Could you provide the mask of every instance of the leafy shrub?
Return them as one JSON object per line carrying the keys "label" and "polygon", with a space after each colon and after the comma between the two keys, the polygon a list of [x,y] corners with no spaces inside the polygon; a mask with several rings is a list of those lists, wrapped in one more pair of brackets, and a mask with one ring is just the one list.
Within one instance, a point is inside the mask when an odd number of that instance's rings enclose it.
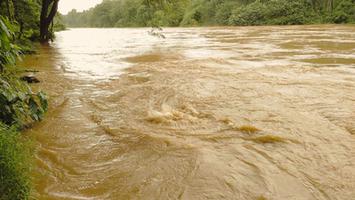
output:
{"label": "leafy shrub", "polygon": [[1,73],[4,69],[6,65],[14,65],[19,54],[19,49],[16,45],[12,44],[10,39],[14,36],[13,31],[13,25],[10,24],[8,20],[1,16],[0,17],[0,71]]}
{"label": "leafy shrub", "polygon": [[0,16],[0,104],[0,200],[21,200],[29,198],[30,188],[30,177],[29,173],[31,164],[28,162],[31,154],[28,146],[17,131],[21,128],[34,121],[38,121],[42,119],[45,111],[47,110],[47,100],[45,95],[41,92],[34,94],[28,85],[17,77],[13,66],[14,66],[20,52],[20,48],[13,44],[14,34],[14,29],[7,19]]}
{"label": "leafy shrub", "polygon": [[315,14],[312,9],[311,5],[308,1],[300,0],[272,0],[264,2],[256,1],[245,6],[240,7],[233,10],[232,14],[229,20],[231,25],[267,25],[265,24],[274,25],[291,25],[306,24],[310,23],[315,20]]}
{"label": "leafy shrub", "polygon": [[183,19],[180,24],[182,26],[196,26],[200,23],[199,20],[199,11],[197,10],[193,10],[185,14]]}
{"label": "leafy shrub", "polygon": [[216,14],[215,15],[215,20],[217,24],[226,25],[230,24],[229,23],[229,18],[231,17],[233,9],[240,5],[239,3],[231,2],[225,2],[217,6]]}
{"label": "leafy shrub", "polygon": [[184,26],[193,25],[191,26],[202,25],[207,25],[226,24],[230,15],[231,16],[232,6],[239,4],[234,1],[226,0],[192,0],[187,4],[185,5],[183,10],[184,16],[180,24],[180,25]]}
{"label": "leafy shrub", "polygon": [[295,25],[306,24],[310,23],[311,18],[312,18],[311,14],[312,12],[311,5],[301,0],[296,0],[292,1],[288,0],[272,0],[267,3],[267,12],[268,24],[279,25]]}
{"label": "leafy shrub", "polygon": [[153,18],[150,22],[151,25],[155,27],[155,26],[159,27],[162,26],[169,26],[169,22],[167,17],[166,17],[164,12],[161,10],[159,10],[154,13]]}
{"label": "leafy shrub", "polygon": [[5,67],[14,65],[19,53],[19,48],[12,43],[11,39],[13,35],[12,26],[5,18],[1,17],[0,20],[0,67],[0,115],[0,122],[9,125],[17,125],[19,128],[34,121],[38,121],[42,119],[44,114],[47,109],[47,100],[45,95],[41,92],[34,95],[29,86],[25,83],[21,81],[16,77],[15,73],[5,70]]}
{"label": "leafy shrub", "polygon": [[0,199],[5,200],[24,200],[29,198],[30,188],[30,169],[29,165],[30,159],[30,145],[22,139],[21,141],[21,136],[17,133],[15,128],[10,128],[0,122]]}
{"label": "leafy shrub", "polygon": [[339,4],[335,9],[334,13],[332,15],[332,22],[340,24],[341,23],[350,23],[350,22],[354,23],[355,21],[355,0],[344,0],[339,3]]}
{"label": "leafy shrub", "polygon": [[243,6],[239,7],[234,10],[233,9],[232,15],[229,20],[230,25],[260,25],[265,24],[266,20],[267,7],[262,3],[260,1],[256,1],[252,3],[245,6]]}
{"label": "leafy shrub", "polygon": [[332,16],[332,21],[335,23],[339,24],[343,23],[347,23],[349,20],[349,16],[343,11],[336,11]]}
{"label": "leafy shrub", "polygon": [[188,26],[189,25],[195,26],[201,23],[202,16],[201,13],[202,6],[199,4],[192,4],[187,10],[180,24],[180,25],[184,26]]}
{"label": "leafy shrub", "polygon": [[2,73],[0,76],[0,111],[1,109],[0,117],[0,121],[8,125],[17,125],[21,127],[34,121],[38,121],[42,119],[44,114],[47,109],[47,100],[45,94],[41,92],[34,94],[29,87],[29,86],[12,74],[10,73]]}

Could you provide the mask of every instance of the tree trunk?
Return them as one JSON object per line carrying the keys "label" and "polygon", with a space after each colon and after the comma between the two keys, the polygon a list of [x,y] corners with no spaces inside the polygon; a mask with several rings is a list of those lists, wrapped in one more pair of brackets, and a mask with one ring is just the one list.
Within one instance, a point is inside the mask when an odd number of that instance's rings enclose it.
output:
{"label": "tree trunk", "polygon": [[329,6],[328,4],[330,12],[333,13],[334,7],[334,0],[329,0]]}
{"label": "tree trunk", "polygon": [[40,20],[40,42],[43,44],[47,44],[51,38],[51,33],[49,29],[50,25],[53,21],[54,18],[56,14],[57,13],[59,0],[42,0],[42,6]]}
{"label": "tree trunk", "polygon": [[7,12],[9,20],[12,21],[14,20],[13,11],[13,2],[10,0],[6,0],[7,11],[8,13]]}
{"label": "tree trunk", "polygon": [[24,25],[23,22],[19,22],[19,30],[18,39],[21,39],[23,34]]}

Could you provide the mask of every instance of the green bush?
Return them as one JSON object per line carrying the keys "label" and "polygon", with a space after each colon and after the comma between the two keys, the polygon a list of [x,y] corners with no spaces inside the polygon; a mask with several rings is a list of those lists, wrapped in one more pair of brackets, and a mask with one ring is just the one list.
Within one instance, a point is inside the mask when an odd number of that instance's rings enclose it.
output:
{"label": "green bush", "polygon": [[28,85],[17,77],[12,66],[15,65],[20,49],[12,43],[11,39],[13,35],[11,24],[5,19],[1,17],[0,20],[0,70],[0,118],[0,122],[11,126],[14,125],[22,127],[34,121],[38,121],[42,119],[44,114],[47,109],[47,100],[45,95],[41,92],[34,94]]}
{"label": "green bush", "polygon": [[338,11],[334,12],[334,13],[331,18],[332,22],[339,24],[346,23],[349,21],[349,15],[348,15],[343,11]]}
{"label": "green bush", "polygon": [[35,121],[41,120],[48,106],[46,96],[41,92],[34,94],[31,90],[27,83],[20,80],[17,75],[16,68],[14,67],[20,51],[20,48],[13,44],[14,38],[14,29],[7,19],[0,16],[0,105],[0,200],[21,200],[29,198],[30,190],[30,165],[29,160],[31,155],[26,140],[19,135],[18,130]]}
{"label": "green bush", "polygon": [[0,117],[0,121],[8,125],[17,125],[18,127],[22,127],[34,121],[38,121],[42,119],[45,112],[46,112],[48,104],[45,94],[41,92],[34,94],[31,90],[27,84],[17,78],[14,74],[6,72],[0,74],[0,111],[1,109]]}
{"label": "green bush", "polygon": [[276,25],[295,25],[308,24],[314,21],[314,14],[312,10],[311,4],[309,2],[301,0],[292,0],[294,1],[286,0],[272,0],[267,3],[267,12],[266,16],[268,25],[269,24]]}
{"label": "green bush", "polygon": [[167,16],[166,18],[166,14],[161,10],[159,10],[154,13],[153,18],[150,22],[151,25],[154,26],[169,26],[169,22]]}
{"label": "green bush", "polygon": [[19,54],[19,47],[15,45],[11,42],[11,38],[15,37],[14,36],[13,31],[14,28],[12,24],[5,18],[1,16],[0,17],[0,73],[2,72],[7,65],[14,65]]}
{"label": "green bush", "polygon": [[201,23],[200,19],[201,21],[201,11],[200,13],[199,8],[194,8],[196,9],[192,9],[190,12],[186,13],[180,25],[183,26],[196,26],[200,24]]}
{"label": "green bush", "polygon": [[228,25],[229,23],[229,18],[231,17],[233,9],[240,5],[239,3],[231,2],[225,2],[217,6],[216,13],[214,17],[217,24],[224,25]]}
{"label": "green bush", "polygon": [[308,1],[300,0],[273,0],[262,2],[259,0],[247,5],[239,7],[233,10],[232,14],[228,22],[232,25],[291,25],[308,24],[315,21],[315,14],[312,9],[311,5]]}
{"label": "green bush", "polygon": [[342,23],[355,23],[355,0],[343,0],[335,9],[334,13],[332,15],[332,22],[335,23],[341,24]]}
{"label": "green bush", "polygon": [[232,25],[259,25],[266,24],[266,20],[267,20],[266,16],[267,12],[267,8],[264,4],[259,1],[256,1],[252,3],[245,6],[243,6],[239,7],[234,10],[233,11],[231,16],[228,22]]}
{"label": "green bush", "polygon": [[30,145],[22,139],[20,135],[15,128],[10,128],[5,125],[0,123],[0,200],[24,200],[29,198],[30,190],[30,164],[31,160]]}

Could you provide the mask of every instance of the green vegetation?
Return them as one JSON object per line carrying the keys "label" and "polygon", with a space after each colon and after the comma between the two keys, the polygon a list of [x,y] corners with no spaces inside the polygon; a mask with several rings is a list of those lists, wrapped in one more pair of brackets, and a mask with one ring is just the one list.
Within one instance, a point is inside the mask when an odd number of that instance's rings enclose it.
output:
{"label": "green vegetation", "polygon": [[304,1],[274,0],[264,2],[263,4],[261,1],[256,1],[250,4],[241,6],[233,10],[231,15],[229,19],[229,24],[238,25],[262,25],[269,24],[284,25],[305,24],[309,24],[313,22],[317,22],[316,13],[312,9],[311,4]]}
{"label": "green vegetation", "polygon": [[41,41],[42,43],[46,43],[54,38],[54,31],[66,29],[65,28],[62,23],[61,16],[57,12],[59,0],[0,0],[0,16],[6,17],[12,24],[14,28],[13,30],[16,36],[15,40],[14,42],[21,45],[22,47],[25,46],[25,50],[29,50],[33,48],[29,41]]}
{"label": "green vegetation", "polygon": [[34,52],[33,42],[47,43],[54,38],[53,30],[61,30],[65,28],[61,22],[61,16],[57,14],[57,7],[59,0],[0,0],[0,200],[20,200],[29,198],[31,188],[29,175],[31,166],[30,161],[31,154],[28,145],[29,141],[21,137],[19,131],[27,127],[33,123],[42,119],[47,109],[47,99],[44,93],[40,92],[36,94],[32,92],[28,84],[20,79],[21,71],[15,66],[16,62],[21,54]]}
{"label": "green vegetation", "polygon": [[17,45],[13,44],[13,39],[15,35],[13,31],[13,27],[6,18],[0,17],[0,67],[1,71],[0,76],[0,122],[1,122],[10,126],[16,125],[20,128],[34,121],[42,119],[43,115],[47,108],[47,103],[45,95],[41,92],[34,94],[26,83],[20,80],[13,65],[15,65],[16,60],[18,57],[20,49]]}
{"label": "green vegetation", "polygon": [[27,199],[30,192],[31,187],[30,176],[30,165],[31,159],[30,146],[28,145],[28,141],[24,141],[19,134],[15,128],[11,128],[1,123],[0,124],[0,200],[20,200]]}
{"label": "green vegetation", "polygon": [[45,95],[41,92],[34,94],[28,85],[18,77],[19,71],[14,66],[18,57],[21,52],[21,48],[14,43],[17,41],[26,41],[19,38],[26,37],[26,32],[17,31],[18,26],[10,22],[7,18],[0,16],[0,200],[17,200],[28,199],[30,190],[30,180],[29,172],[31,166],[29,162],[30,155],[28,147],[28,141],[21,138],[18,131],[32,123],[41,120],[47,108],[47,100]]}
{"label": "green vegetation", "polygon": [[355,23],[355,0],[178,0],[174,1],[150,0],[104,0],[102,3],[91,9],[83,12],[79,12],[73,10],[63,17],[65,24],[71,27],[135,27],[158,26],[192,26],[215,25],[285,25],[308,24],[331,23]]}
{"label": "green vegetation", "polygon": [[3,18],[3,21],[8,21],[7,26],[10,27],[14,34],[13,38],[17,44],[27,44],[25,47],[29,49],[33,47],[27,45],[31,44],[26,40],[35,41],[39,39],[39,26],[38,22],[40,13],[40,5],[39,1],[35,0],[30,0],[2,1],[0,0],[0,14]]}
{"label": "green vegetation", "polygon": [[12,32],[11,33],[12,26],[9,22],[9,21],[4,18],[0,16],[0,66],[0,72],[3,72],[6,66],[9,65],[14,65],[19,54],[19,48],[15,45],[11,43],[10,39],[14,36]]}
{"label": "green vegetation", "polygon": [[5,72],[0,74],[0,108],[1,112],[0,115],[0,121],[10,126],[15,125],[21,128],[27,125],[32,123],[34,121],[38,121],[42,119],[44,114],[47,109],[47,102],[45,93],[40,92],[36,94],[33,93],[28,85],[24,82],[19,79],[14,72]]}

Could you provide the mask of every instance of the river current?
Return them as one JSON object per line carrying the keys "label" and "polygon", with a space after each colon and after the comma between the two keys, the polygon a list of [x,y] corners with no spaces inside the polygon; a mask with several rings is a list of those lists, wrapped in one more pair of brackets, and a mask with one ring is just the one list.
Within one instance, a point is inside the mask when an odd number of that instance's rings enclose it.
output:
{"label": "river current", "polygon": [[165,39],[150,35],[147,28],[128,29],[73,29],[57,33],[57,39],[49,46],[40,48],[38,54],[26,57],[22,64],[40,71],[36,74],[42,82],[35,86],[35,90],[44,90],[50,98],[50,108],[45,120],[35,125],[27,134],[34,138],[36,148],[33,175],[35,190],[32,195],[38,199],[73,199],[77,200],[102,199],[119,200],[138,199],[157,200],[177,199],[192,200],[207,199],[274,200],[350,200],[355,198],[355,26],[322,25],[316,26],[222,27],[200,28],[167,28],[163,30]]}

